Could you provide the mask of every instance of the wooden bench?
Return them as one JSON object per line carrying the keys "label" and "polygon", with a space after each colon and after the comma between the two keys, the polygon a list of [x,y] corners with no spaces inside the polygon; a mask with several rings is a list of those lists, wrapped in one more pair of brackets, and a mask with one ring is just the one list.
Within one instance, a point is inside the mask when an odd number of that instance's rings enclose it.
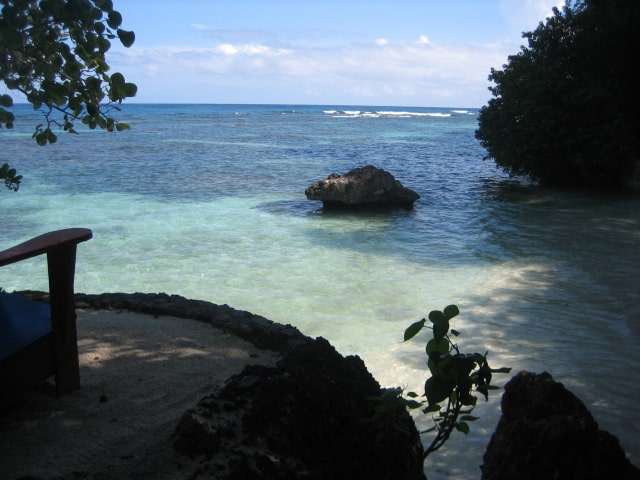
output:
{"label": "wooden bench", "polygon": [[60,396],[80,388],[74,293],[74,280],[77,244],[93,238],[91,230],[83,228],[72,228],[46,233],[0,253],[0,267],[43,254],[47,255],[49,285],[49,305],[5,292],[0,293],[0,399],[8,398],[26,387],[40,384],[55,374],[56,395]]}

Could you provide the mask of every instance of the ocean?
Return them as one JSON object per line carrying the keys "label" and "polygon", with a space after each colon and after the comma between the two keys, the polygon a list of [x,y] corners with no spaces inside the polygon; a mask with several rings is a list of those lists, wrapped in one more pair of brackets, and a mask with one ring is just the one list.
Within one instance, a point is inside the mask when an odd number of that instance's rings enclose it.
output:
{"label": "ocean", "polygon": [[[60,133],[58,143],[39,148],[30,136],[42,117],[26,105],[16,105],[16,128],[0,131],[1,163],[8,162],[25,176],[19,192],[1,191],[2,222],[0,250],[52,229],[76,226],[92,228],[95,238],[79,246],[76,279],[76,292],[163,292],[224,304],[298,327],[305,335],[326,337],[343,355],[359,355],[382,386],[398,386],[421,392],[427,375],[423,338],[402,343],[404,328],[435,310],[456,303],[462,312],[451,324],[462,333],[458,342],[463,352],[488,352],[491,366],[550,373],[586,402],[600,426],[617,436],[635,464],[640,464],[640,410],[637,379],[640,363],[640,196],[621,192],[562,191],[538,188],[499,172],[474,138],[478,109],[341,106],[261,105],[128,105],[117,116],[131,125],[132,131],[113,133],[80,129],[80,135]],[[313,182],[369,164],[385,169],[421,196],[412,210],[349,213],[323,210],[321,203],[308,201],[303,192]],[[431,455],[425,465],[430,479],[479,479],[482,454],[500,415],[499,393],[487,402],[479,401],[469,436],[456,432],[442,450]],[[33,260],[0,269],[0,288],[47,290],[46,262]],[[430,426],[430,419],[416,418],[420,427]],[[510,376],[493,379],[503,385]]]}

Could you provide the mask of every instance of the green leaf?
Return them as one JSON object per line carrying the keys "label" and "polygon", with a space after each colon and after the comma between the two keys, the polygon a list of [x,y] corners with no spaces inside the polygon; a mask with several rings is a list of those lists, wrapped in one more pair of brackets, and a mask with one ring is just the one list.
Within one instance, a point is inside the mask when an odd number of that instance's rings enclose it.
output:
{"label": "green leaf", "polygon": [[423,413],[427,414],[440,411],[441,407],[439,404],[432,404],[434,405],[430,405],[424,409],[423,408]]}
{"label": "green leaf", "polygon": [[463,415],[460,419],[463,421],[475,421],[479,419],[479,417],[470,415]]}
{"label": "green leaf", "polygon": [[132,46],[135,41],[135,33],[132,31],[128,31],[120,29],[118,29],[117,34],[120,39],[120,40],[124,47],[128,48]]}
{"label": "green leaf", "polygon": [[452,317],[453,318],[459,314],[459,310],[457,306],[455,305],[450,305],[444,308],[444,315],[449,321]]}
{"label": "green leaf", "polygon": [[475,406],[477,402],[477,397],[474,396],[468,393],[465,393],[465,395],[461,396],[460,401],[462,405],[467,406]]}
{"label": "green leaf", "polygon": [[123,91],[126,97],[134,97],[137,93],[138,88],[136,84],[132,83],[125,83],[123,87]]}
{"label": "green leaf", "polygon": [[434,322],[433,331],[433,335],[435,340],[440,340],[444,338],[448,332],[449,328],[449,322],[445,317]]}
{"label": "green leaf", "polygon": [[417,398],[419,396],[416,392],[410,391],[411,392],[407,392],[406,395],[411,398]]}
{"label": "green leaf", "polygon": [[464,422],[458,422],[455,424],[455,428],[459,431],[465,434],[465,435],[468,434],[470,429],[468,424]]}
{"label": "green leaf", "polygon": [[93,77],[89,77],[85,80],[85,84],[87,88],[92,94],[93,96],[94,92],[99,92],[101,89],[102,83],[100,79],[101,78]]}
{"label": "green leaf", "polygon": [[437,361],[440,359],[435,359],[431,357],[430,356],[427,362],[427,365],[432,375],[440,375],[441,373],[441,362]]}
{"label": "green leaf", "polygon": [[99,113],[99,108],[97,105],[89,103],[89,104],[86,105],[87,112],[89,116],[94,117],[98,115]]}
{"label": "green leaf", "polygon": [[428,317],[431,322],[434,323],[438,321],[441,321],[446,319],[444,315],[441,311],[437,310],[435,310],[430,312]]}
{"label": "green leaf", "polygon": [[466,377],[470,375],[474,368],[476,364],[474,356],[469,354],[458,354],[453,357],[453,363],[454,367],[458,373],[458,375],[462,377]]}
{"label": "green leaf", "polygon": [[452,391],[455,386],[455,383],[449,382],[438,376],[431,376],[425,383],[425,393],[429,405],[433,405],[441,402],[445,400],[450,396]]}
{"label": "green leaf", "polygon": [[8,125],[13,122],[16,118],[14,114],[10,112],[7,112],[4,108],[0,107],[0,123],[5,123],[7,124],[7,128],[12,128]]}
{"label": "green leaf", "polygon": [[40,132],[36,134],[35,135],[35,139],[37,143],[39,146],[43,146],[46,145],[47,141],[47,137],[45,133],[44,132]]}
{"label": "green leaf", "polygon": [[110,48],[111,47],[111,43],[109,40],[102,36],[101,35],[98,39],[98,47],[99,51],[103,53],[107,52]]}
{"label": "green leaf", "polygon": [[113,10],[113,5],[112,0],[95,0],[95,4],[104,11],[107,12]]}
{"label": "green leaf", "polygon": [[122,23],[122,15],[118,12],[114,10],[111,10],[108,14],[107,23],[111,28],[115,29],[119,27]]}
{"label": "green leaf", "polygon": [[125,78],[124,77],[121,73],[117,72],[112,74],[110,78],[112,85],[117,86],[124,86],[125,82]]}
{"label": "green leaf", "polygon": [[449,352],[449,342],[444,338],[437,340],[434,338],[429,341],[426,346],[426,353],[431,357],[435,352],[437,359],[441,354],[445,354]]}
{"label": "green leaf", "polygon": [[11,96],[6,94],[2,94],[4,95],[0,95],[0,106],[3,107],[9,108],[13,106],[13,100]]}
{"label": "green leaf", "polygon": [[54,132],[50,129],[46,129],[48,130],[45,130],[46,137],[49,143],[52,144],[56,143],[57,141],[57,135],[53,133]]}
{"label": "green leaf", "polygon": [[451,333],[455,336],[459,336],[460,334],[460,332],[454,329],[450,329]]}
{"label": "green leaf", "polygon": [[414,323],[407,328],[404,333],[404,341],[406,341],[412,338],[423,328],[426,321],[424,318],[423,319],[419,321]]}

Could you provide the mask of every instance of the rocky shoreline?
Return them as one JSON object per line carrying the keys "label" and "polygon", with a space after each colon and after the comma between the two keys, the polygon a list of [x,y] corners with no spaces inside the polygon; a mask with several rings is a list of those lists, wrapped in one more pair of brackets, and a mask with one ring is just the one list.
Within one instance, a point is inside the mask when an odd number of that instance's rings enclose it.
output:
{"label": "rocky shoreline", "polygon": [[163,315],[202,321],[234,334],[243,339],[251,342],[259,348],[285,353],[312,340],[302,334],[298,329],[290,325],[281,324],[249,312],[235,309],[225,304],[221,305],[201,300],[188,299],[182,296],[163,293],[114,293],[92,294],[75,293],[76,308],[88,308],[108,310],[124,310],[158,316]]}
{"label": "rocky shoreline", "polygon": [[[341,356],[325,339],[306,337],[296,327],[277,323],[260,316],[228,306],[161,293],[106,293],[97,295],[76,293],[76,308],[133,312],[200,320],[248,341],[260,349],[278,352],[283,358],[274,366],[247,365],[241,373],[230,378],[227,383],[201,399],[196,407],[185,411],[163,451],[153,453],[135,469],[117,477],[127,479],[292,479],[424,479],[421,441],[413,420],[393,391],[381,388],[358,356]],[[615,437],[601,430],[582,402],[547,373],[535,374],[520,372],[507,383],[502,400],[503,415],[485,453],[481,479],[493,480],[550,478],[584,480],[611,474],[611,478],[640,480],[640,470],[630,463]],[[29,296],[46,300],[47,295],[40,292],[20,292]],[[165,462],[154,462],[153,455],[162,455]],[[172,472],[167,471],[167,456]],[[155,465],[162,465],[163,471],[155,469]]]}
{"label": "rocky shoreline", "polygon": [[[220,389],[202,398],[197,407],[186,412],[175,429],[172,440],[174,460],[171,466],[177,471],[197,458],[198,468],[185,473],[185,478],[236,479],[254,478],[283,479],[350,479],[354,478],[424,480],[421,441],[413,420],[396,396],[381,388],[358,356],[341,356],[324,338],[311,339],[291,325],[283,325],[254,314],[229,307],[167,294],[76,294],[76,308],[123,310],[159,316],[163,315],[200,320],[245,339],[261,349],[274,350],[283,356],[275,367],[249,365]],[[131,479],[163,478],[168,472],[154,471],[152,459],[146,459],[143,468],[129,473]]]}

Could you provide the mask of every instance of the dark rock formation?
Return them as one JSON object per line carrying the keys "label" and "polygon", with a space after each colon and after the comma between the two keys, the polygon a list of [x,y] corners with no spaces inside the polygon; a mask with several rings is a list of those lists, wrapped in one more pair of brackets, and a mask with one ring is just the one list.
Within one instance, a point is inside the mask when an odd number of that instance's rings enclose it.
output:
{"label": "dark rock formation", "polygon": [[615,437],[599,429],[598,425],[583,403],[560,383],[554,381],[548,373],[536,374],[521,372],[506,383],[501,405],[502,416],[484,455],[484,463],[482,468],[482,480],[524,480],[553,479],[557,480],[640,479],[640,471],[630,463]]}
{"label": "dark rock formation", "polygon": [[175,450],[187,456],[206,456],[206,470],[218,472],[216,478],[235,479],[369,479],[425,479],[422,468],[422,444],[412,419],[394,395],[384,396],[378,384],[358,357],[341,357],[325,339],[316,339],[296,348],[275,367],[250,366],[233,378],[218,392],[204,398],[195,409],[187,412],[176,429],[174,443]]}
{"label": "dark rock formation", "polygon": [[[386,395],[358,357],[341,357],[325,339],[312,340],[290,325],[283,325],[232,307],[167,294],[115,293],[96,295],[76,294],[76,307],[131,311],[196,319],[231,332],[263,348],[279,351],[284,357],[275,367],[249,366],[219,390],[203,398],[196,408],[185,413],[161,454],[170,456],[181,470],[184,459],[193,457],[199,460],[198,472],[185,472],[185,478],[254,479],[423,479],[421,442],[412,419],[394,395]],[[503,415],[485,453],[482,474],[484,480],[519,479],[591,480],[607,478],[640,480],[640,471],[629,462],[615,437],[601,430],[582,402],[547,373],[539,375],[521,372],[506,385],[502,401]],[[156,478],[155,472],[135,471],[128,478]],[[45,301],[48,294],[40,292],[19,292]]]}
{"label": "dark rock formation", "polygon": [[365,167],[355,169],[343,175],[332,174],[326,179],[316,183],[307,188],[305,192],[307,198],[311,200],[322,200],[325,207],[395,207],[412,208],[414,202],[420,198],[416,192],[405,187],[387,171],[369,165]]}
{"label": "dark rock formation", "polygon": [[[167,456],[185,478],[311,480],[317,479],[424,480],[421,442],[413,420],[395,395],[386,395],[358,357],[343,357],[324,339],[311,339],[290,325],[283,325],[251,313],[204,301],[187,299],[177,295],[138,293],[108,293],[99,295],[76,294],[76,307],[139,312],[158,316],[166,315],[203,321],[248,340],[258,347],[282,353],[282,360],[274,367],[249,365],[219,390],[203,398],[195,409],[185,412],[166,448],[151,454]],[[148,479],[162,476],[148,465],[154,461],[152,455],[125,478]],[[46,301],[49,294],[41,292],[19,292],[24,295]],[[195,459],[198,465],[196,472],[184,467],[187,459]]]}

